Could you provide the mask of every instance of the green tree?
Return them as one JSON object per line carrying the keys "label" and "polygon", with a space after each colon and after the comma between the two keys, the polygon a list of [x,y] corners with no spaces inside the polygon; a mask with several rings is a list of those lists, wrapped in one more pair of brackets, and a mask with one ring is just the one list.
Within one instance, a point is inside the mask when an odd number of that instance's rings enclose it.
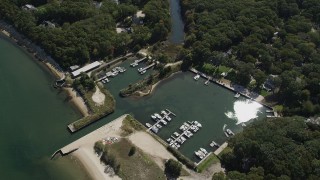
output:
{"label": "green tree", "polygon": [[171,176],[176,178],[179,177],[181,172],[182,166],[179,162],[172,159],[169,159],[165,164],[165,172],[169,173]]}

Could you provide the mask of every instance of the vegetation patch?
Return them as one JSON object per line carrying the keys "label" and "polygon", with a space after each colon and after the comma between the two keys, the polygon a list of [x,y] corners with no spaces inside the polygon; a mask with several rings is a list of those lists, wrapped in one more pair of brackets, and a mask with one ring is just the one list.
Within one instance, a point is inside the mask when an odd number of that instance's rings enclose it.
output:
{"label": "vegetation patch", "polygon": [[[115,111],[115,101],[111,93],[104,88],[105,87],[96,86],[92,79],[87,76],[86,74],[82,74],[80,80],[76,79],[74,83],[73,82],[74,87],[79,93],[83,98],[90,112],[90,115],[82,118],[79,120],[75,121],[72,125],[75,131],[76,131],[101,118]],[[95,88],[99,88],[101,92],[105,95],[105,99],[103,105],[96,105],[96,103],[92,100],[92,96],[95,92]]]}
{"label": "vegetation patch", "polygon": [[127,180],[137,179],[141,180],[160,179],[166,179],[164,173],[151,158],[140,149],[136,147],[127,139],[123,138],[118,142],[110,145],[106,145],[102,148],[101,145],[97,144],[97,149],[103,149],[103,153],[100,159],[107,164],[108,164],[114,168],[117,175],[119,175],[122,179]]}
{"label": "vegetation patch", "polygon": [[212,164],[216,164],[216,163],[220,162],[220,161],[217,156],[212,153],[211,155],[210,153],[210,156],[206,158],[202,163],[197,166],[197,172],[201,173],[202,172],[212,165]]}
{"label": "vegetation patch", "polygon": [[157,72],[156,72],[137,82],[138,83],[130,84],[128,87],[121,90],[120,91],[120,95],[123,97],[125,97],[133,95],[138,91],[150,91],[151,87],[158,82],[168,77],[172,74],[179,71],[180,69],[180,65],[179,65],[172,67],[171,66],[165,67],[161,64],[157,64],[155,68],[159,71]]}
{"label": "vegetation patch", "polygon": [[167,150],[170,152],[175,156],[178,160],[189,168],[193,170],[197,167],[196,166],[195,163],[175,149],[169,146],[168,145]]}
{"label": "vegetation patch", "polygon": [[262,121],[255,121],[241,133],[237,134],[230,140],[229,145],[230,149],[225,152],[221,155],[221,161],[228,172],[227,175],[228,179],[319,179],[320,175],[319,171],[320,167],[320,158],[319,154],[320,144],[320,132],[314,128],[311,124],[306,123],[304,118],[300,117],[289,117],[285,118],[274,118]]}
{"label": "vegetation patch", "polygon": [[124,136],[122,137],[127,136],[135,131],[139,131],[147,129],[140,123],[140,122],[135,119],[130,115],[127,115],[123,121],[122,124],[121,128],[122,130],[122,134],[120,135]]}

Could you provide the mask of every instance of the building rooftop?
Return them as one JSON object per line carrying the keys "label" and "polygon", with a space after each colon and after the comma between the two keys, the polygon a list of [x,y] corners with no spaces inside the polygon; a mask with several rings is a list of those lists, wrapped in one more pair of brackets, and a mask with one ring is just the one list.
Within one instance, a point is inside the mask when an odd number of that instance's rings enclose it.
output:
{"label": "building rooftop", "polygon": [[75,77],[79,76],[82,72],[86,72],[91,70],[95,68],[100,66],[101,64],[100,62],[96,61],[83,67],[75,71],[71,72],[72,76]]}

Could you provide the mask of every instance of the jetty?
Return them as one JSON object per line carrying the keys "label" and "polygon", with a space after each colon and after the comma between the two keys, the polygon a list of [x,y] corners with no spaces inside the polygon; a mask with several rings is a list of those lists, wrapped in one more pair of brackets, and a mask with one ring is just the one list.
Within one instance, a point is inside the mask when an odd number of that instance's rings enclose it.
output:
{"label": "jetty", "polygon": [[97,129],[90,133],[71,143],[62,148],[54,153],[55,154],[58,152],[64,155],[68,154],[76,150],[85,144],[91,143],[93,146],[96,141],[102,140],[108,137],[115,137],[119,138],[118,131],[122,125],[122,122],[127,115],[128,114],[125,114]]}

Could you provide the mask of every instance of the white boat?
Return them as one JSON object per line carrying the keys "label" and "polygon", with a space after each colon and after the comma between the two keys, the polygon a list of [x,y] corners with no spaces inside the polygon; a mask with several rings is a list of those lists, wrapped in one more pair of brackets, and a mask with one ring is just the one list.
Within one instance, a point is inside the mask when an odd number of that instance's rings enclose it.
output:
{"label": "white boat", "polygon": [[102,80],[102,83],[105,84],[106,83],[105,80]]}
{"label": "white boat", "polygon": [[229,129],[226,130],[226,131],[228,134],[229,135],[236,135]]}
{"label": "white boat", "polygon": [[156,124],[156,127],[160,129],[161,128],[163,127],[159,124]]}
{"label": "white boat", "polygon": [[169,142],[174,141],[170,138],[169,139],[168,137],[167,142],[171,143]]}
{"label": "white boat", "polygon": [[171,121],[171,118],[169,116],[165,116],[165,117],[167,121]]}
{"label": "white boat", "polygon": [[138,63],[136,62],[132,63],[131,62],[130,66],[134,67],[138,66]]}
{"label": "white boat", "polygon": [[236,93],[234,96],[235,98],[239,98],[240,97],[240,93]]}
{"label": "white boat", "polygon": [[153,126],[151,129],[154,133],[158,133],[159,129],[157,127]]}
{"label": "white boat", "polygon": [[162,109],[161,114],[166,115],[167,113],[167,112],[163,110]]}
{"label": "white boat", "polygon": [[146,125],[149,129],[152,125],[148,123],[147,124],[146,122]]}
{"label": "white boat", "polygon": [[205,82],[205,85],[209,85],[210,81],[209,80]]}
{"label": "white boat", "polygon": [[103,79],[106,81],[104,82],[108,82],[107,83],[111,81],[107,78]]}
{"label": "white boat", "polygon": [[139,73],[142,75],[146,73],[146,70],[144,70]]}
{"label": "white boat", "polygon": [[155,120],[158,118],[154,115],[151,115],[151,117],[154,121]]}
{"label": "white boat", "polygon": [[215,147],[214,146],[218,147],[221,146],[214,141],[213,140],[210,144],[211,147]]}
{"label": "white boat", "polygon": [[161,122],[163,125],[167,125],[167,122],[165,120],[161,120]]}
{"label": "white boat", "polygon": [[209,153],[203,148],[200,148],[201,151],[205,154]]}
{"label": "white boat", "polygon": [[162,117],[157,113],[153,114],[157,117],[155,118],[162,119]]}
{"label": "white boat", "polygon": [[194,80],[198,80],[200,77],[200,75],[198,73],[195,77],[194,75]]}
{"label": "white boat", "polygon": [[197,121],[194,121],[194,123],[198,128],[199,126],[199,128],[203,126]]}
{"label": "white boat", "polygon": [[241,123],[241,125],[242,127],[246,127],[246,124],[245,123]]}
{"label": "white boat", "polygon": [[178,137],[180,134],[176,132],[174,132],[174,135]]}

